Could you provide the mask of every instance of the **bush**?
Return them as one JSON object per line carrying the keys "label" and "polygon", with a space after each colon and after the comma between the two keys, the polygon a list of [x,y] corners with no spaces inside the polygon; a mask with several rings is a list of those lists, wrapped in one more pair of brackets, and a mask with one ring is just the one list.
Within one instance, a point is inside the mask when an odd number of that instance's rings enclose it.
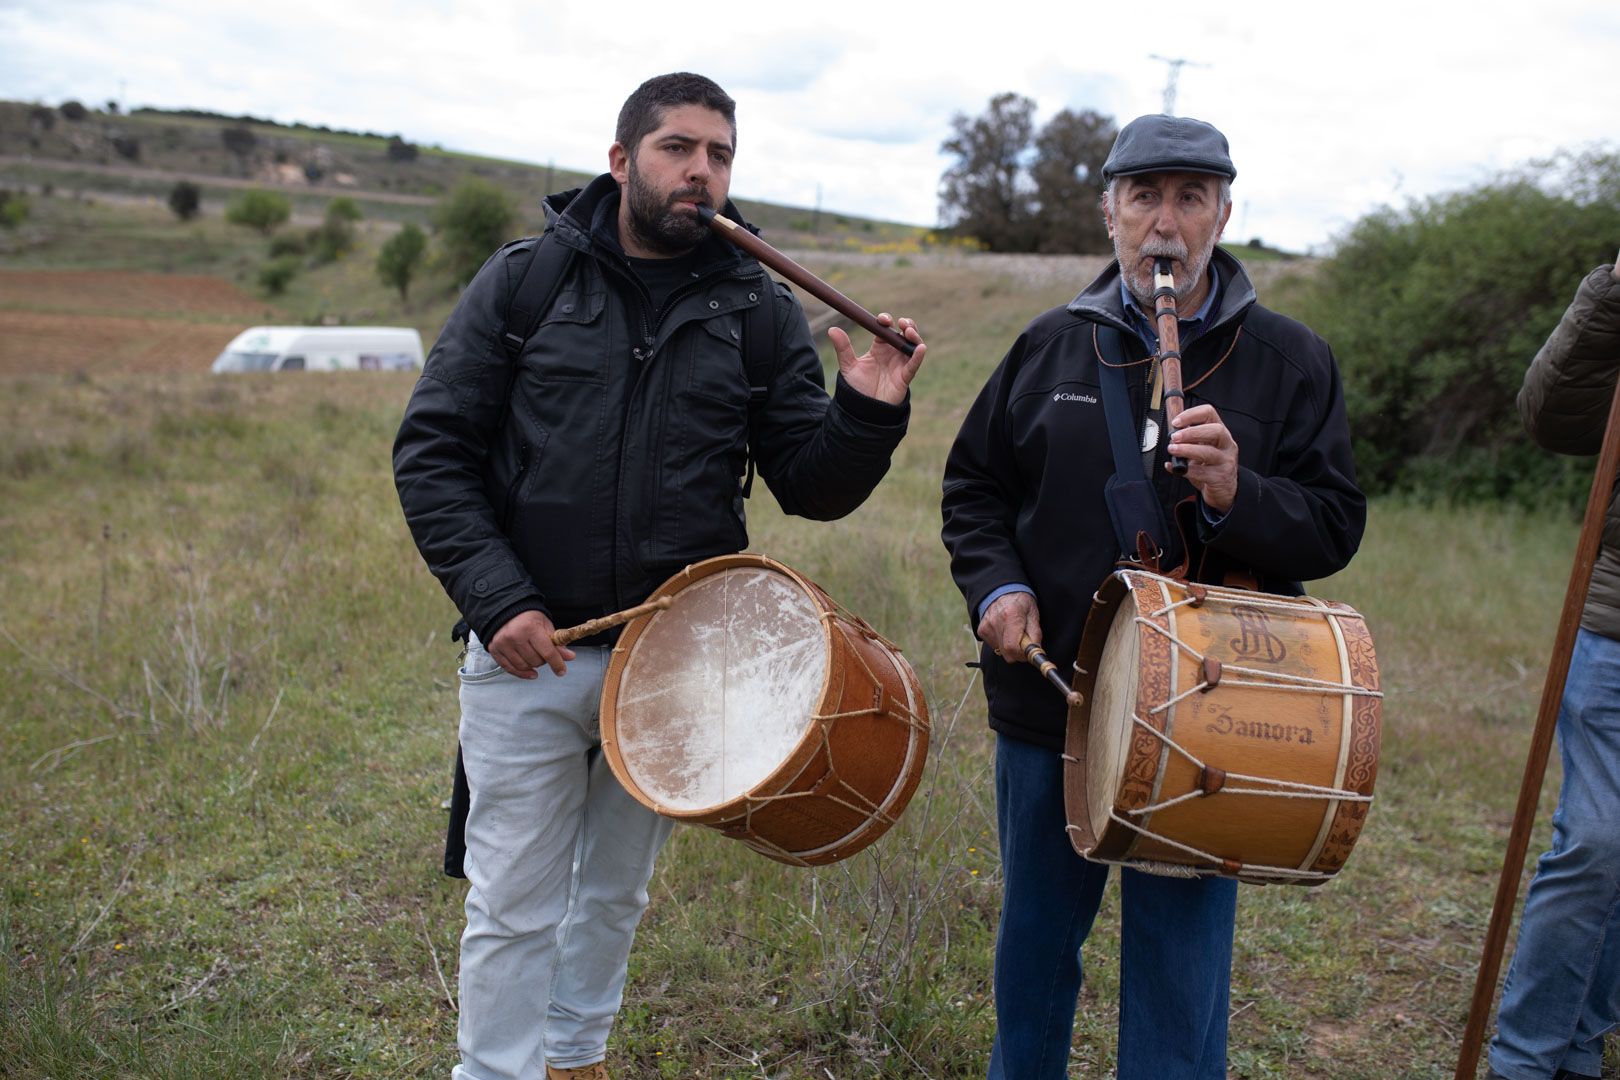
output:
{"label": "bush", "polygon": [[11,192],[0,188],[0,227],[11,229],[18,227],[27,217],[29,209],[26,197],[20,192]]}
{"label": "bush", "polygon": [[387,156],[390,161],[402,163],[412,162],[417,158],[419,151],[417,146],[407,142],[397,134],[389,138],[386,151]]}
{"label": "bush", "polygon": [[434,218],[449,265],[458,282],[469,281],[480,266],[500,246],[510,239],[518,216],[507,194],[491,182],[476,178],[461,180],[435,207]]}
{"label": "bush", "polygon": [[124,159],[133,161],[140,159],[140,141],[133,136],[125,134],[111,135],[111,142],[115,151]]}
{"label": "bush", "polygon": [[268,295],[277,296],[284,292],[287,286],[300,269],[302,261],[297,255],[283,254],[272,258],[262,265],[258,274],[258,282]]}
{"label": "bush", "polygon": [[409,305],[408,288],[421,263],[426,249],[427,239],[425,234],[415,223],[407,223],[381,247],[376,264],[377,274],[384,284],[398,288],[403,304]]}
{"label": "bush", "polygon": [[[312,237],[295,231],[282,233],[271,238],[269,245],[269,253],[272,257],[289,256],[304,256],[309,252]],[[319,230],[310,230],[312,234]]]}
{"label": "bush", "polygon": [[337,260],[353,248],[355,235],[354,223],[361,219],[361,212],[352,198],[341,196],[334,199],[328,204],[323,224],[311,231],[311,247],[318,262],[329,263]]}
{"label": "bush", "polygon": [[1338,243],[1334,255],[1299,298],[1297,315],[1332,344],[1342,369],[1360,482],[1370,492],[1405,490],[1464,499],[1505,498],[1531,503],[1565,498],[1582,487],[1579,463],[1562,462],[1534,446],[1522,430],[1514,402],[1527,366],[1567,306],[1580,279],[1595,266],[1612,260],[1620,225],[1620,160],[1610,154],[1544,164],[1462,192],[1411,203],[1404,211],[1386,208],[1358,221]]}
{"label": "bush", "polygon": [[69,100],[64,102],[58,107],[58,111],[63,118],[71,122],[78,122],[82,120],[88,115],[88,111],[84,105],[76,100]]}
{"label": "bush", "polygon": [[189,221],[200,212],[201,191],[198,185],[189,181],[182,180],[175,183],[168,196],[168,205],[172,212],[182,221]]}
{"label": "bush", "polygon": [[278,193],[261,190],[249,190],[228,203],[225,215],[228,222],[254,228],[267,235],[277,226],[287,221],[291,213],[291,205],[287,197]]}

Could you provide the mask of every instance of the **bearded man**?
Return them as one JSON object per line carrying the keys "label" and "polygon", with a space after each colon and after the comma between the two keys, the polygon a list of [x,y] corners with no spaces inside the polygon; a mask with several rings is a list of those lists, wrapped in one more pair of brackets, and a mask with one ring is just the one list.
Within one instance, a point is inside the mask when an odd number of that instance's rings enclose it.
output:
{"label": "bearded man", "polygon": [[[627,796],[600,755],[598,706],[613,630],[560,648],[552,631],[639,604],[664,579],[687,564],[745,547],[744,470],[751,460],[785,511],[822,520],[855,510],[880,480],[908,423],[908,387],[926,351],[911,320],[880,317],[917,345],[911,358],[881,342],[857,357],[842,330],[831,330],[840,371],[830,397],[804,315],[788,288],[771,282],[755,261],[711,234],[696,212],[703,205],[743,220],[727,199],[736,140],[734,101],[706,77],[680,72],[648,80],[624,102],[606,173],[582,189],[547,198],[548,233],[500,248],[472,281],[434,345],[404,416],[393,453],[397,487],[414,540],[470,629],[461,668],[461,749],[466,779],[465,855],[457,861],[470,882],[461,951],[458,1079],[607,1080],[606,1043],[625,985],[628,956],[657,854],[672,826]],[[530,289],[524,276],[545,257],[557,257],[550,290]]]}
{"label": "bearded man", "polygon": [[[1268,592],[1290,593],[1347,565],[1363,534],[1366,502],[1356,486],[1339,376],[1328,345],[1302,325],[1262,308],[1240,262],[1215,247],[1230,214],[1233,168],[1227,141],[1212,125],[1184,117],[1141,116],[1121,131],[1104,166],[1104,216],[1117,259],[1069,305],[1046,312],[1024,329],[970,408],[948,457],[943,486],[944,541],[979,637],[990,724],[997,734],[996,787],[1004,892],[994,971],[997,1030],[989,1067],[991,1080],[1055,1080],[1065,1076],[1082,973],[1080,951],[1098,909],[1109,867],[1079,858],[1066,835],[1062,762],[1067,705],[1024,659],[1020,641],[1027,634],[1066,672],[1075,659],[1091,596],[1145,533],[1168,568],[1185,562],[1190,579],[1218,583],[1239,572]],[[1169,879],[1126,868],[1121,875],[1121,976],[1117,1080],[1224,1080],[1236,883],[1223,878]],[[1186,410],[1167,425],[1154,319],[1153,262],[1170,258],[1177,296]],[[1172,454],[1190,463],[1183,479],[1167,469]]]}

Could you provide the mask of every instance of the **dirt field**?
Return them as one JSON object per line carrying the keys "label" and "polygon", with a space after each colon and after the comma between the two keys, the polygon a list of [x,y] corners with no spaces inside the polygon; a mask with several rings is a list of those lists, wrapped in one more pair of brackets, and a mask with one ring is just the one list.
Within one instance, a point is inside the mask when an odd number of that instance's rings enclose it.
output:
{"label": "dirt field", "polygon": [[62,271],[0,271],[0,376],[42,373],[46,371],[94,373],[192,371],[205,370],[230,339],[249,325],[283,321],[284,316],[256,297],[219,278],[119,271],[66,270]]}

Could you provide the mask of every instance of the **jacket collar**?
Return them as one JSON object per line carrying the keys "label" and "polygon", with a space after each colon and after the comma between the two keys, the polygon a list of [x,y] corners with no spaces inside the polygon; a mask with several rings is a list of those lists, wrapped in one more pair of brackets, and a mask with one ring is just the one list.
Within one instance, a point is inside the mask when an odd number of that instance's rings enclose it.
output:
{"label": "jacket collar", "polygon": [[[1133,333],[1126,318],[1120,292],[1120,268],[1116,259],[1066,307],[1069,312],[1082,318],[1111,325],[1127,333]],[[1239,319],[1257,300],[1255,289],[1241,262],[1217,245],[1212,255],[1212,263],[1218,267],[1222,278],[1222,291],[1219,310],[1212,313],[1209,323],[1201,336],[1207,336],[1224,325]]]}
{"label": "jacket collar", "polygon": [[[617,218],[620,195],[619,187],[611,174],[603,173],[583,187],[549,195],[542,201],[547,229],[568,245],[599,258],[611,255],[624,256],[617,234]],[[701,269],[705,271],[721,268],[753,273],[759,270],[755,259],[712,233],[699,245]],[[734,221],[743,222],[742,214],[729,199],[721,212]],[[758,229],[744,221],[744,226],[758,236]]]}

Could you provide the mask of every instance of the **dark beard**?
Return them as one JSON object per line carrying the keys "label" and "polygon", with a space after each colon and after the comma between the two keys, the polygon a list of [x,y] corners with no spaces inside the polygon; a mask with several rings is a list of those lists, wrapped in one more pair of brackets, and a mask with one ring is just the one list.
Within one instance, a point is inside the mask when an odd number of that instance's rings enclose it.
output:
{"label": "dark beard", "polygon": [[664,200],[650,186],[643,183],[632,158],[628,168],[627,196],[630,210],[629,227],[638,245],[666,256],[676,256],[692,250],[707,236],[708,228],[698,216],[673,210],[673,202],[683,199],[695,199],[707,203],[706,193],[698,189],[680,189]]}

